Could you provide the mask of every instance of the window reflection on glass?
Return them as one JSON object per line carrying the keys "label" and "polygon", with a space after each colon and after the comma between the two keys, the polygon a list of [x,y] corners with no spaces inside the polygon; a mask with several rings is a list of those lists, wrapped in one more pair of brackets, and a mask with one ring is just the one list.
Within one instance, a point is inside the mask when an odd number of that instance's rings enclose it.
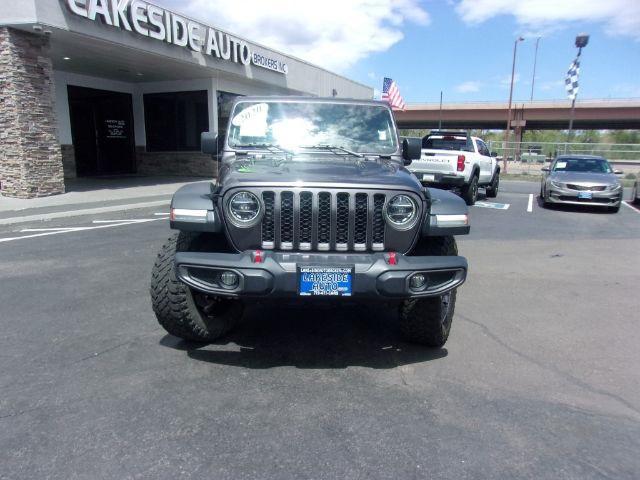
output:
{"label": "window reflection on glass", "polygon": [[234,148],[247,148],[270,145],[292,150],[297,150],[321,146],[329,146],[343,148],[354,152],[389,155],[397,151],[397,140],[390,112],[386,107],[377,105],[331,104],[316,102],[241,102],[235,107],[229,126],[229,145]]}

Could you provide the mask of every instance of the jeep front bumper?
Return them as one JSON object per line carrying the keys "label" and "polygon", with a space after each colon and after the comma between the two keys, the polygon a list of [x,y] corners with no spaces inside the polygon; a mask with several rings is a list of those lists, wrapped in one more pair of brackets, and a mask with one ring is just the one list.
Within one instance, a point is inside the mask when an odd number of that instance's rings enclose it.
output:
{"label": "jeep front bumper", "polygon": [[[460,286],[466,280],[467,264],[465,257],[455,256],[413,256],[395,255],[395,263],[391,262],[388,253],[357,253],[343,254],[260,252],[258,262],[254,250],[240,253],[177,252],[175,258],[176,276],[183,282],[194,289],[219,296],[240,297],[290,298],[298,296],[298,266],[353,266],[352,293],[352,298],[378,298],[382,299],[424,297],[441,295]],[[239,280],[234,287],[225,287],[219,280],[221,273],[227,271],[237,273]],[[410,288],[410,276],[421,272],[426,278],[426,286],[420,290]]]}

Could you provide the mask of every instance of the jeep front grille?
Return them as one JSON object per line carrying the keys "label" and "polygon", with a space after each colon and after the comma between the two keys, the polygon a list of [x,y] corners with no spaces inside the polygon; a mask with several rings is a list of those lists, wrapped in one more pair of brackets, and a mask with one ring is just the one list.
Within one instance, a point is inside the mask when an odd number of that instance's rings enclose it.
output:
{"label": "jeep front grille", "polygon": [[385,239],[386,223],[383,217],[383,210],[387,195],[381,193],[321,192],[283,190],[285,191],[263,191],[264,213],[261,226],[261,244],[263,249],[334,251],[381,251],[385,249]]}

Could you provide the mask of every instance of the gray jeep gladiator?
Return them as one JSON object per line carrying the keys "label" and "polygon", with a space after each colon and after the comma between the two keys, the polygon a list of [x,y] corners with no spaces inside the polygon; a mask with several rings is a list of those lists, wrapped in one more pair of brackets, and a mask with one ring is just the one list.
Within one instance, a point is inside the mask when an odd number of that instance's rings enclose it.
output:
{"label": "gray jeep gladiator", "polygon": [[400,330],[407,340],[435,347],[444,346],[451,328],[457,289],[466,279],[467,261],[458,254],[454,235],[469,233],[468,210],[463,200],[448,191],[423,187],[406,166],[421,155],[421,138],[400,138],[389,105],[375,101],[288,97],[240,97],[233,106],[226,135],[220,138],[211,132],[202,132],[202,151],[218,158],[218,180],[185,185],[173,195],[170,213],[170,227],[178,232],[162,247],[153,267],[151,282],[152,306],[159,322],[170,334],[192,341],[209,342],[227,333],[243,315],[243,307],[250,302],[294,303],[312,308],[356,302],[397,309]]}

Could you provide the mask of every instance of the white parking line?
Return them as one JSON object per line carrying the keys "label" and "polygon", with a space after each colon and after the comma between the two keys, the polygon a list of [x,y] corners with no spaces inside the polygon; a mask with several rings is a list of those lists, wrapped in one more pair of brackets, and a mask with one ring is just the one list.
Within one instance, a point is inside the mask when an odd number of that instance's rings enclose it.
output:
{"label": "white parking line", "polygon": [[168,205],[170,200],[157,201],[131,204],[110,206],[106,207],[91,208],[60,212],[54,212],[42,214],[38,214],[0,219],[0,225],[8,225],[18,223],[24,223],[34,221],[39,221],[76,216],[105,213],[155,207],[162,205]]}
{"label": "white parking line", "polygon": [[529,194],[527,209],[527,212],[532,212],[533,208],[533,194]]}
{"label": "white parking line", "polygon": [[630,204],[626,201],[621,202],[621,203],[632,210],[636,213],[640,214],[640,210],[639,210],[635,207]]}
{"label": "white parking line", "polygon": [[106,220],[93,220],[92,223],[97,224],[118,223],[143,223],[145,222],[157,220],[161,220],[161,218],[155,218],[151,219],[128,219]]}
{"label": "white parking line", "polygon": [[159,220],[163,220],[163,218],[155,218],[153,219],[143,219],[139,221],[130,221],[106,224],[87,227],[66,227],[46,229],[24,229],[20,231],[21,233],[25,232],[41,232],[36,234],[16,237],[0,238],[0,243],[31,238],[67,233],[82,231],[99,229],[115,227],[129,225],[133,225],[141,223],[145,223]]}

